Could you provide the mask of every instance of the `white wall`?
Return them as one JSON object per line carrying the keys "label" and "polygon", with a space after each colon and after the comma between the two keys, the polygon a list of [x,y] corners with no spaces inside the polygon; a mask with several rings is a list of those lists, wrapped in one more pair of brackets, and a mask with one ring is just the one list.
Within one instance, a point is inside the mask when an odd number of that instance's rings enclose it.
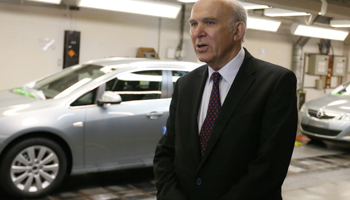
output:
{"label": "white wall", "polygon": [[[60,58],[62,61],[63,43],[63,31],[66,25],[66,21],[62,11],[57,9],[41,9],[34,7],[27,7],[9,4],[0,4],[0,62],[1,73],[0,86],[1,89],[15,86],[24,83],[53,72],[60,70],[62,66],[57,66]],[[45,41],[46,38],[55,40],[53,46],[46,51],[42,50],[43,46],[41,46]]]}
{"label": "white wall", "polygon": [[[73,30],[81,32],[80,56],[80,64],[91,59],[114,56],[120,56],[135,57],[138,47],[149,47],[154,48],[162,59],[166,59],[166,49],[170,47],[175,49],[178,44],[180,37],[180,16],[176,19],[169,19],[107,11],[89,9],[82,9],[79,11],[71,11],[63,9],[20,5],[4,3],[0,3],[0,66],[1,70],[0,89],[6,89],[18,86],[28,82],[55,72],[62,69],[64,38],[64,30]],[[46,50],[43,49],[47,43],[54,40],[54,43]]]}
{"label": "white wall", "polygon": [[286,35],[277,33],[272,33],[263,31],[259,31],[248,29],[246,35],[244,46],[254,57],[282,66],[286,68],[291,69],[292,52],[293,46],[293,39],[290,35]]}

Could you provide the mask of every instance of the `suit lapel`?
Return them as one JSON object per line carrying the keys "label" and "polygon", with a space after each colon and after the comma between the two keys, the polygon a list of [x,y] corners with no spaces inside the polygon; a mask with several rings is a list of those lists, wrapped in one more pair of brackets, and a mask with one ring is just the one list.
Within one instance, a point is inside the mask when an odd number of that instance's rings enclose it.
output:
{"label": "suit lapel", "polygon": [[193,86],[193,93],[192,98],[189,103],[193,103],[193,106],[191,114],[191,120],[190,124],[193,125],[192,128],[190,132],[191,136],[191,141],[190,139],[193,148],[192,152],[193,152],[194,159],[199,165],[201,155],[200,150],[200,145],[199,138],[198,133],[199,135],[198,124],[198,115],[199,109],[201,104],[202,96],[207,78],[208,76],[208,67],[209,66],[205,65],[205,69],[200,72],[199,73],[195,78],[195,80],[193,80],[194,85]]}
{"label": "suit lapel", "polygon": [[198,170],[199,170],[209,156],[214,147],[225,128],[227,124],[239,103],[254,81],[255,77],[253,74],[255,71],[253,60],[254,59],[246,50],[245,54],[245,58],[239,71],[226,97],[219,114],[218,118],[214,127],[207,146],[206,152],[202,158]]}

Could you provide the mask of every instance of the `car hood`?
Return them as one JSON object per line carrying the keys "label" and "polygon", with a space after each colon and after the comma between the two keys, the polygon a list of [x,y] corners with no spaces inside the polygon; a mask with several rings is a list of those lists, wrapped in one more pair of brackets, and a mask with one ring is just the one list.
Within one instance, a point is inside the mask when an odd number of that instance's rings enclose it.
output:
{"label": "car hood", "polygon": [[10,90],[4,90],[0,91],[0,107],[5,107],[20,104],[24,104],[33,102],[38,101],[37,99],[30,97],[25,96],[20,94],[15,93]]}
{"label": "car hood", "polygon": [[338,113],[350,113],[350,97],[346,96],[341,96],[329,94],[320,97],[311,101],[306,103],[307,108],[317,110],[321,109],[325,111],[333,112]]}
{"label": "car hood", "polygon": [[29,97],[19,94],[13,92],[9,90],[3,90],[1,91],[0,92],[0,115],[3,114],[4,111],[11,109],[22,107],[24,108],[24,105],[27,105],[27,107],[34,102],[36,102],[41,101],[34,98]]}

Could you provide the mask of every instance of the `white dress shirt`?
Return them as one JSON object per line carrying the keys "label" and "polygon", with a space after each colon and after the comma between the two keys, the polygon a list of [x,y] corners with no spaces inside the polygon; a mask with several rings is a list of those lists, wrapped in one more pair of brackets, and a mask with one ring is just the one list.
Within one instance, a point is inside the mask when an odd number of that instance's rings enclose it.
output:
{"label": "white dress shirt", "polygon": [[[243,48],[241,48],[240,52],[239,52],[235,58],[234,58],[222,68],[218,71],[220,73],[221,77],[219,84],[220,95],[221,105],[222,105],[234,80],[243,62],[245,56],[245,52]],[[206,117],[210,97],[213,85],[213,80],[212,82],[211,75],[215,72],[209,65],[208,67],[208,78],[206,82],[204,90],[202,95],[202,99],[200,109],[198,115],[198,127],[199,133]]]}

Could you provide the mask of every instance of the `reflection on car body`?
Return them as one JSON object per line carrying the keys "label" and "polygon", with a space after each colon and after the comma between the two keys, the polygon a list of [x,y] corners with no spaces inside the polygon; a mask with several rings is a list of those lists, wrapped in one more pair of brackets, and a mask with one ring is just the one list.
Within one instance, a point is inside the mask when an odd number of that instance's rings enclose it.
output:
{"label": "reflection on car body", "polygon": [[163,134],[174,84],[178,78],[199,66],[197,63],[153,60],[130,58],[110,58],[91,61],[82,65],[74,66],[42,79],[11,90],[0,91],[0,124],[1,128],[0,137],[0,184],[9,193],[20,198],[35,198],[49,193],[59,185],[65,174],[76,174],[147,166],[151,166],[154,153],[155,145]]}
{"label": "reflection on car body", "polygon": [[302,133],[312,139],[320,140],[341,141],[350,142],[350,82],[348,82],[342,85],[341,85],[334,90],[329,94],[320,97],[304,104],[301,109],[299,113],[299,126]]}

